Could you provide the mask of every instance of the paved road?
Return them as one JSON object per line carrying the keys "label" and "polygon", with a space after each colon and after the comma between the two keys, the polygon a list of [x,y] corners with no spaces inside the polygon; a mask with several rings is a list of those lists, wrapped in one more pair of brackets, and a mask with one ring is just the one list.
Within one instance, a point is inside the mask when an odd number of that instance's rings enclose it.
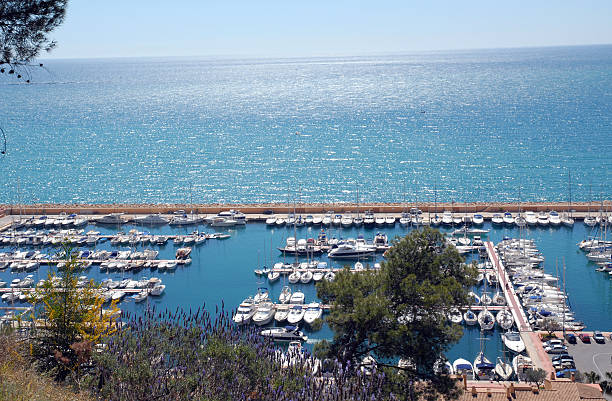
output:
{"label": "paved road", "polygon": [[594,371],[600,375],[602,380],[606,379],[605,374],[607,372],[612,372],[612,342],[607,336],[605,344],[599,344],[592,341],[591,344],[585,344],[577,338],[577,344],[568,344],[568,351],[574,358],[577,370],[583,373]]}

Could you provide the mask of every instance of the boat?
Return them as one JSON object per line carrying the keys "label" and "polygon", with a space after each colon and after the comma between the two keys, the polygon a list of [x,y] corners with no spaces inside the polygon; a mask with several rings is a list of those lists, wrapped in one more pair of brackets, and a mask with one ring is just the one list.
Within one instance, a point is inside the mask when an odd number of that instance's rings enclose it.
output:
{"label": "boat", "polygon": [[259,304],[255,313],[252,317],[252,322],[259,326],[265,325],[269,323],[273,320],[275,312],[275,308],[274,304],[268,301],[264,301]]}
{"label": "boat", "polygon": [[466,324],[470,326],[471,326],[475,325],[478,321],[477,319],[477,315],[470,309],[468,309],[464,314],[463,318]]}
{"label": "boat", "polygon": [[473,225],[478,226],[482,226],[484,223],[484,218],[482,214],[477,213],[472,215],[472,221]]}
{"label": "boat", "polygon": [[514,225],[515,219],[512,215],[512,213],[507,211],[508,212],[505,212],[503,216],[503,220],[504,224],[510,226]]}
{"label": "boat", "polygon": [[313,278],[313,274],[311,271],[307,270],[308,271],[303,272],[300,277],[300,282],[304,284],[305,284],[309,283],[312,279]]}
{"label": "boat", "polygon": [[307,215],[305,219],[305,223],[308,227],[309,226],[313,225],[314,219],[315,218],[311,215]]}
{"label": "boat", "polygon": [[453,215],[451,211],[444,211],[442,217],[442,224],[448,226],[449,226],[453,224]]}
{"label": "boat", "polygon": [[480,303],[483,305],[491,305],[492,303],[492,298],[488,295],[489,294],[485,292],[481,295],[480,299]]}
{"label": "boat", "polygon": [[211,228],[212,227],[233,227],[239,224],[237,221],[230,218],[223,217],[219,216],[215,216],[210,223]]}
{"label": "boat", "polygon": [[561,219],[558,213],[558,212],[554,211],[549,212],[549,224],[554,227],[559,227],[561,224]]}
{"label": "boat", "polygon": [[288,315],[287,318],[287,322],[291,324],[297,324],[303,320],[305,313],[305,312],[304,308],[300,305],[294,305],[290,310]]}
{"label": "boat", "polygon": [[341,226],[345,228],[351,227],[353,224],[353,219],[351,216],[343,215],[341,219]]}
{"label": "boat", "polygon": [[191,253],[192,249],[193,248],[187,247],[182,247],[178,249],[177,248],[176,255],[175,253],[177,259],[187,259]]}
{"label": "boat", "polygon": [[254,303],[257,304],[263,302],[268,301],[269,297],[269,292],[267,288],[263,287],[259,287],[253,299],[254,299]]}
{"label": "boat", "polygon": [[280,273],[276,271],[270,271],[267,276],[270,283],[277,281],[280,277]]}
{"label": "boat", "polygon": [[481,301],[480,297],[476,294],[475,293],[470,291],[468,294],[468,298],[470,298],[472,302],[470,303],[473,305],[480,305]]}
{"label": "boat", "polygon": [[537,217],[537,224],[541,226],[548,226],[549,224],[549,217],[548,213],[542,211],[542,212],[539,213]]}
{"label": "boat", "polygon": [[374,226],[375,224],[375,218],[372,212],[370,211],[366,211],[364,214],[363,223],[365,227],[370,228]]}
{"label": "boat", "polygon": [[525,220],[527,224],[527,225],[532,226],[536,225],[538,223],[538,219],[536,215],[533,211],[526,211],[525,214]]}
{"label": "boat", "polygon": [[256,313],[256,308],[255,303],[253,298],[249,297],[244,300],[238,307],[237,310],[232,319],[233,319],[234,323],[239,324],[245,324],[249,323],[252,317]]}
{"label": "boat", "polygon": [[332,271],[330,271],[326,273],[324,277],[324,280],[329,281],[329,282],[334,281],[335,277],[335,273]]}
{"label": "boat", "polygon": [[265,222],[267,226],[275,226],[276,224],[277,218],[275,217],[268,217]]}
{"label": "boat", "polygon": [[342,215],[340,214],[336,214],[332,219],[332,225],[336,226],[340,226],[341,224],[342,219]]}
{"label": "boat", "polygon": [[332,219],[333,212],[330,212],[326,213],[322,219],[321,225],[328,227],[332,224]]}
{"label": "boat", "polygon": [[502,341],[507,348],[514,352],[519,353],[523,352],[525,349],[525,345],[522,340],[519,332],[509,331],[502,334],[501,333],[501,337]]}
{"label": "boat", "polygon": [[533,369],[533,364],[531,359],[527,356],[519,354],[520,355],[515,356],[512,361],[512,365],[513,369],[516,374],[518,381],[526,381],[528,372]]}
{"label": "boat", "polygon": [[148,225],[164,225],[169,223],[168,219],[164,218],[165,217],[160,216],[160,214],[152,214],[145,216],[136,218],[133,220],[135,224]]}
{"label": "boat", "polygon": [[463,320],[463,315],[458,308],[452,308],[449,314],[449,319],[450,319],[452,323],[459,324],[461,324]]}
{"label": "boat", "polygon": [[474,367],[474,371],[475,375],[482,379],[492,379],[494,373],[495,365],[488,360],[484,354],[484,351],[481,351],[477,356],[475,360],[473,365]]}
{"label": "boat", "polygon": [[376,247],[362,243],[357,242],[354,240],[348,240],[341,243],[339,243],[337,247],[332,249],[328,254],[328,257],[334,259],[359,259],[371,257],[373,256],[376,250]]}
{"label": "boat", "polygon": [[406,227],[410,225],[411,223],[411,221],[410,214],[405,212],[400,216],[399,223],[401,227]]}
{"label": "boat", "polygon": [[270,338],[276,341],[307,341],[308,337],[301,332],[297,326],[287,326],[283,327],[276,327],[260,331],[261,336]]}
{"label": "boat", "polygon": [[289,273],[288,279],[289,283],[294,284],[298,283],[299,282],[301,277],[301,273],[299,271],[295,270],[290,274]]}
{"label": "boat", "polygon": [[584,224],[589,227],[594,227],[597,223],[596,218],[593,216],[588,215],[584,217]]}
{"label": "boat", "polygon": [[195,225],[200,224],[204,222],[204,217],[199,216],[199,215],[190,214],[190,215],[186,214],[176,215],[171,218],[168,224],[174,226]]}
{"label": "boat", "polygon": [[316,320],[322,317],[322,312],[323,312],[321,307],[319,303],[315,302],[308,304],[303,319],[306,324],[310,325]]}
{"label": "boat", "polygon": [[165,289],[165,285],[163,284],[157,284],[151,289],[150,294],[150,295],[155,296],[161,296]]}
{"label": "boat", "polygon": [[495,372],[501,379],[505,381],[509,380],[513,373],[513,370],[511,365],[503,360],[502,358],[498,357],[497,356],[495,368]]}
{"label": "boat", "polygon": [[505,297],[502,292],[498,291],[497,291],[493,297],[492,301],[493,305],[501,306],[505,306],[506,305],[506,301]]}
{"label": "boat", "polygon": [[507,309],[502,309],[497,313],[496,320],[500,327],[501,327],[506,330],[510,329],[513,325],[514,324],[514,320],[511,312]]}
{"label": "boat", "polygon": [[493,225],[499,226],[503,224],[504,222],[503,216],[501,214],[497,213],[493,214],[493,215],[491,220]]}
{"label": "boat", "polygon": [[277,322],[281,323],[286,321],[289,313],[289,309],[288,308],[284,308],[280,309],[277,308],[277,309],[274,315],[274,320]]}
{"label": "boat", "polygon": [[289,302],[291,297],[291,292],[292,294],[291,288],[288,286],[284,286],[281,291],[280,295],[279,296],[279,302],[282,302],[280,303],[285,304]]}
{"label": "boat", "polygon": [[146,291],[141,291],[133,295],[132,296],[131,298],[137,303],[142,302],[148,297],[148,292]]}
{"label": "boat", "polygon": [[392,227],[395,226],[396,220],[396,218],[392,216],[388,216],[386,217],[385,218],[385,225],[388,226]]}
{"label": "boat", "polygon": [[295,291],[291,294],[289,302],[291,304],[303,304],[305,299],[305,295],[303,292],[299,291]]}
{"label": "boat", "polygon": [[483,309],[478,315],[478,321],[482,330],[492,330],[494,326],[495,322],[495,319],[492,313],[486,309]]}
{"label": "boat", "polygon": [[378,227],[383,227],[385,224],[385,217],[381,216],[377,216],[376,218],[375,216],[375,225]]}
{"label": "boat", "polygon": [[465,359],[459,358],[453,362],[452,367],[455,374],[461,376],[466,375],[467,380],[471,380],[474,379],[474,369],[472,363]]}
{"label": "boat", "polygon": [[124,213],[112,213],[99,218],[92,221],[97,224],[119,225],[125,223],[125,221],[122,217]]}

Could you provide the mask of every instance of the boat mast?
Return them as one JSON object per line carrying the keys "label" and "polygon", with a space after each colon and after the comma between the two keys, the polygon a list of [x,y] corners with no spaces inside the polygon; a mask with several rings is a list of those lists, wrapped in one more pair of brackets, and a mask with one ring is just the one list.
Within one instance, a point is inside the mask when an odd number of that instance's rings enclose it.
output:
{"label": "boat mast", "polygon": [[564,290],[563,288],[564,294],[563,307],[562,326],[563,338],[565,338],[565,313],[566,313],[565,309],[567,301],[566,284],[565,276],[566,268],[565,263],[565,259],[563,256],[563,282]]}
{"label": "boat mast", "polygon": [[572,217],[571,202],[571,171],[572,170],[568,171],[568,178],[569,196],[569,210],[568,210],[570,218]]}

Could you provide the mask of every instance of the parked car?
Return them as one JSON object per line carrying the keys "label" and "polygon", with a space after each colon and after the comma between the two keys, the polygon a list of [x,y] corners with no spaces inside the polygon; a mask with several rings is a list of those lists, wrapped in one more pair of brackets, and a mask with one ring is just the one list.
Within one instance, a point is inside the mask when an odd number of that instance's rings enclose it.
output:
{"label": "parked car", "polygon": [[553,362],[558,361],[563,359],[572,360],[573,362],[573,357],[570,355],[566,353],[567,354],[561,354],[553,356],[551,359]]}
{"label": "parked car", "polygon": [[547,346],[559,345],[563,345],[563,340],[559,339],[552,339],[547,341],[542,344],[546,347]]}
{"label": "parked car", "polygon": [[605,339],[604,335],[600,332],[596,331],[595,333],[594,331],[593,337],[594,341],[601,344],[605,343]]}
{"label": "parked car", "polygon": [[571,344],[575,344],[577,343],[576,336],[572,333],[567,333],[565,336],[566,341]]}
{"label": "parked car", "polygon": [[580,335],[579,333],[579,337],[583,343],[591,343],[591,339],[590,335],[585,333],[581,333]]}
{"label": "parked car", "polygon": [[565,345],[555,344],[553,345],[552,345],[544,347],[544,349],[547,353],[552,354],[558,354],[565,353],[567,349],[567,347]]}

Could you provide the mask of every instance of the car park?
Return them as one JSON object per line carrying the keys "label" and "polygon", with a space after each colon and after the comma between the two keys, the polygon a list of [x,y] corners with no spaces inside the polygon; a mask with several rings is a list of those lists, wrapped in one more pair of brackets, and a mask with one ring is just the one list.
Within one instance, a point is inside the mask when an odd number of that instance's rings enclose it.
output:
{"label": "car park", "polygon": [[559,339],[552,339],[547,341],[543,344],[546,348],[546,346],[559,345],[563,345],[563,340]]}
{"label": "car park", "polygon": [[593,338],[596,343],[603,344],[605,343],[605,338],[601,332],[597,332],[597,331],[593,334]]}
{"label": "car park", "polygon": [[565,336],[566,341],[571,344],[575,344],[577,343],[576,336],[572,333],[567,333]]}

